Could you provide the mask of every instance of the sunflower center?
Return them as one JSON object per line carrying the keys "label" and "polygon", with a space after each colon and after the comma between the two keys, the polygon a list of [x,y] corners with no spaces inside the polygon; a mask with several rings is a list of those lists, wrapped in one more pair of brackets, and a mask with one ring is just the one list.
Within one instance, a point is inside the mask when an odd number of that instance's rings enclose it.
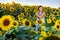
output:
{"label": "sunflower center", "polygon": [[50,20],[47,21],[50,22]]}
{"label": "sunflower center", "polygon": [[54,13],[54,15],[57,15],[57,13]]}
{"label": "sunflower center", "polygon": [[55,11],[54,9],[53,12]]}
{"label": "sunflower center", "polygon": [[53,20],[56,21],[56,19]]}
{"label": "sunflower center", "polygon": [[59,25],[57,25],[58,30],[59,29]]}
{"label": "sunflower center", "polygon": [[58,11],[57,9],[56,11]]}
{"label": "sunflower center", "polygon": [[29,22],[27,21],[25,21],[25,25],[28,26],[29,26]]}
{"label": "sunflower center", "polygon": [[10,23],[11,22],[7,19],[5,19],[3,23],[4,26],[8,26]]}
{"label": "sunflower center", "polygon": [[18,8],[20,7],[19,5]]}
{"label": "sunflower center", "polygon": [[41,24],[43,22],[40,20],[38,20],[38,23]]}
{"label": "sunflower center", "polygon": [[15,21],[13,25],[16,26],[17,24]]}
{"label": "sunflower center", "polygon": [[22,21],[22,19],[19,20]]}
{"label": "sunflower center", "polygon": [[13,10],[12,8],[11,10]]}

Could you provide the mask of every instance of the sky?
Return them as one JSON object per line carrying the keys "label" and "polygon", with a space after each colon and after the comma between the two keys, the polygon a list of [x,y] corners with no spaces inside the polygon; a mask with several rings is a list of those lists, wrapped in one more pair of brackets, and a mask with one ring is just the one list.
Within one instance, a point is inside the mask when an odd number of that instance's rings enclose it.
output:
{"label": "sky", "polygon": [[0,2],[5,3],[15,1],[13,2],[20,3],[22,5],[34,5],[32,6],[36,5],[36,6],[40,5],[45,6],[49,6],[53,8],[58,8],[60,5],[60,0],[0,0]]}

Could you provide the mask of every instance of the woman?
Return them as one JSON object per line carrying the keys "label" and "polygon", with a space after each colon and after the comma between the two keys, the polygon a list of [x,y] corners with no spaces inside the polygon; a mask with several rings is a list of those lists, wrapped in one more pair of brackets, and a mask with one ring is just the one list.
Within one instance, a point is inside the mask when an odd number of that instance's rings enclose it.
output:
{"label": "woman", "polygon": [[[42,6],[38,6],[38,12],[35,14],[37,18],[37,21],[39,19],[44,21],[45,24],[45,12],[43,11],[43,7]],[[38,22],[36,25],[36,31],[38,31],[38,28],[41,26]]]}

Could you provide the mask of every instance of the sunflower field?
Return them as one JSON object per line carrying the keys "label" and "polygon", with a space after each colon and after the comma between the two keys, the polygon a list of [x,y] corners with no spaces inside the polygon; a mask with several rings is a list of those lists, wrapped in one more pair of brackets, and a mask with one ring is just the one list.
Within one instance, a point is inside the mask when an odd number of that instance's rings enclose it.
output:
{"label": "sunflower field", "polygon": [[[13,2],[11,3],[6,3],[8,4],[0,3],[0,40],[60,40],[60,7],[56,8],[52,8],[48,6],[43,6],[46,16],[45,17],[45,23],[44,25],[42,20],[37,20],[36,16],[35,15],[36,12],[38,12],[38,6],[25,6],[21,5],[18,3]],[[36,27],[36,23],[38,22],[42,25],[41,28],[40,27],[37,33],[35,29]]]}

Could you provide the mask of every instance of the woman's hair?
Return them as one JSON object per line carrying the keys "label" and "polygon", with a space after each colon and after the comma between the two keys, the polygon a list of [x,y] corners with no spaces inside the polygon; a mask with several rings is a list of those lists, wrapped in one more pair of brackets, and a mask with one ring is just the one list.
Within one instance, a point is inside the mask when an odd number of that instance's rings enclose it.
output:
{"label": "woman's hair", "polygon": [[42,8],[44,7],[40,5],[39,7],[38,5],[38,11],[41,6]]}

